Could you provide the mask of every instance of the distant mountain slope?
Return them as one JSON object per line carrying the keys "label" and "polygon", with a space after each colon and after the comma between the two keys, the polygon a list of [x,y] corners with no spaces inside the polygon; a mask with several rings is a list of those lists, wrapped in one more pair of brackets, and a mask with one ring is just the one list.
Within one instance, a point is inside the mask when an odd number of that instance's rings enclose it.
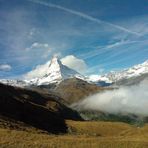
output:
{"label": "distant mountain slope", "polygon": [[[122,84],[120,83],[130,80],[128,79],[133,79],[130,81],[134,81],[134,78],[136,81],[137,77],[140,81],[141,78],[138,77],[146,77],[147,77],[148,71],[148,61],[145,61],[144,63],[136,65],[130,68],[126,69],[122,71],[116,72],[112,72],[102,75],[98,75],[84,76],[80,74],[74,70],[62,64],[60,60],[56,57],[53,57],[50,62],[49,62],[44,66],[46,66],[46,70],[41,77],[25,80],[13,80],[1,79],[0,82],[8,85],[21,87],[36,86],[58,84],[64,80],[72,78],[77,78],[85,81],[89,83],[94,83],[98,85],[99,86],[108,86],[116,83],[117,84]],[[36,72],[38,72],[37,69]]]}
{"label": "distant mountain slope", "polygon": [[23,87],[30,85],[25,81],[23,80],[19,80],[7,79],[0,79],[0,83],[12,86]]}
{"label": "distant mountain slope", "polygon": [[115,82],[113,86],[118,85],[116,86],[121,86],[122,85],[123,86],[136,85],[140,83],[142,81],[148,79],[148,73],[144,74],[142,74],[139,76],[129,78],[118,80],[120,81]]}
{"label": "distant mountain slope", "polygon": [[81,119],[77,112],[72,110],[54,99],[54,96],[45,95],[32,91],[15,87],[0,84],[0,115],[3,116],[13,119],[17,121],[21,121],[25,123],[40,129],[46,130],[46,131],[54,133],[61,132],[66,132],[67,128],[64,119],[70,119],[81,120]]}
{"label": "distant mountain slope", "polygon": [[61,97],[69,104],[71,104],[75,102],[79,101],[85,97],[98,92],[101,91],[103,91],[105,88],[100,87],[94,84],[91,84],[83,80],[76,78],[70,78],[72,79],[67,79],[58,84],[57,87],[55,87],[54,91],[57,95]]}
{"label": "distant mountain slope", "polygon": [[148,76],[148,61],[145,61],[144,63],[136,65],[130,68],[126,69],[122,71],[116,72],[111,72],[107,74],[98,76],[94,75],[90,76],[89,79],[91,81],[97,83],[101,82],[105,82],[107,84],[111,83],[110,84],[118,82],[117,83],[117,85],[119,81],[121,85],[121,82],[126,80],[133,79],[133,80],[143,75],[145,75],[145,77]]}

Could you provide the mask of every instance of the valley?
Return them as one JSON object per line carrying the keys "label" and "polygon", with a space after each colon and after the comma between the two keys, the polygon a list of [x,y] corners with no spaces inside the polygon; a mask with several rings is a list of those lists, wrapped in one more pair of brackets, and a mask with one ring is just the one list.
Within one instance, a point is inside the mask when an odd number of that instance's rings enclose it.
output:
{"label": "valley", "polygon": [[148,0],[0,0],[0,148],[148,148]]}
{"label": "valley", "polygon": [[64,148],[70,148],[68,147],[76,148],[74,147],[83,148],[87,147],[94,148],[99,148],[97,147],[105,148],[109,148],[107,147],[114,148],[147,148],[148,146],[148,127],[147,123],[144,127],[140,128],[135,127],[130,125],[118,122],[99,122],[89,121],[91,122],[83,121],[75,121],[67,120],[66,123],[67,125],[69,130],[67,134],[57,134],[59,135],[48,134],[41,131],[37,131],[33,129],[28,130],[13,129],[5,128],[0,126],[0,147],[5,147],[9,148],[16,147],[48,147],[53,148],[57,147]]}
{"label": "valley", "polygon": [[[102,99],[105,101],[111,96],[112,92],[115,94],[123,88],[130,89],[135,89],[136,84],[138,84],[138,89],[144,88],[147,82],[144,81],[144,87],[142,82],[147,79],[147,73],[136,76],[129,79],[128,80],[122,79],[108,86],[100,85],[99,81],[95,82],[88,80],[88,78],[63,65],[60,60],[55,57],[54,56],[49,65],[48,70],[42,77],[36,79],[26,80],[1,80],[0,89],[0,147],[49,147],[53,148],[58,147],[63,148],[74,147],[78,147],[82,148],[86,147],[99,148],[97,147],[106,148],[126,148],[148,148],[148,116],[140,115],[133,112],[132,113],[118,110],[120,112],[107,111],[95,105],[99,102],[95,103],[98,98]],[[94,98],[95,94],[99,97]],[[124,106],[124,105],[121,101],[121,105]],[[109,105],[106,109],[110,108]],[[106,95],[108,92],[110,95]],[[101,95],[105,95],[102,98]],[[102,105],[100,102],[98,105]],[[101,84],[107,83],[105,82]]]}

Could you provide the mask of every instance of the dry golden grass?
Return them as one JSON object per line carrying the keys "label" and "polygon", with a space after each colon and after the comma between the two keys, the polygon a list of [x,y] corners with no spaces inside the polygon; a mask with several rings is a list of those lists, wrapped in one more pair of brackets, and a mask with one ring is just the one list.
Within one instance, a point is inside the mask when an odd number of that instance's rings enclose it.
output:
{"label": "dry golden grass", "polygon": [[81,122],[79,121],[71,121],[70,120],[66,121],[66,122],[68,126],[71,131],[71,132],[75,133],[84,134],[84,133],[90,135],[108,136],[117,136],[124,131],[130,130],[133,129],[132,126],[131,126],[128,124],[120,122],[113,122],[93,121],[94,122],[90,121]]}
{"label": "dry golden grass", "polygon": [[0,128],[0,147],[4,147],[8,148],[10,147],[15,148],[32,147],[32,148],[36,147],[40,147],[59,148],[111,148],[147,148],[148,146],[148,125],[143,126],[145,127],[140,128],[134,127],[130,125],[124,123],[99,122],[86,122],[72,121],[66,121],[67,124],[69,128],[70,133],[65,135],[50,135],[43,133],[38,133],[23,131],[19,131],[7,129]]}

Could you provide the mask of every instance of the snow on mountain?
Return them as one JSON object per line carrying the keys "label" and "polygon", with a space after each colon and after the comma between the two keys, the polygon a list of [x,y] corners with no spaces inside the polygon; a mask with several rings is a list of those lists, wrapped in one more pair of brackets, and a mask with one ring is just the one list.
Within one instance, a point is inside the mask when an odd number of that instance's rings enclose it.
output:
{"label": "snow on mountain", "polygon": [[[31,85],[47,85],[51,83],[58,83],[65,79],[77,77],[75,78],[83,79],[83,80],[86,78],[74,70],[62,64],[60,60],[55,56],[50,60],[52,61],[48,62],[43,66],[37,70],[36,68],[35,72],[37,73],[41,73],[40,75],[42,76],[34,78],[23,80],[10,80],[4,79],[0,80],[0,82],[5,84],[10,85],[16,86],[23,87]],[[42,70],[43,67],[44,73],[39,71]]]}
{"label": "snow on mountain", "polygon": [[50,60],[45,63],[41,65],[37,65],[35,68],[23,75],[23,79],[28,80],[39,78],[43,77],[43,76],[47,73],[48,69],[49,66],[51,61]]}
{"label": "snow on mountain", "polygon": [[[131,78],[135,78],[144,74],[147,74],[148,72],[148,60],[141,64],[136,65],[128,69],[118,72],[111,72],[107,74],[101,75],[92,75],[88,77],[86,77],[80,74],[74,70],[62,64],[60,60],[56,57],[54,56],[51,60],[50,62],[46,63],[46,65],[42,68],[44,68],[44,72],[42,72],[42,76],[30,79],[24,80],[10,80],[4,79],[0,80],[0,83],[2,83],[15,86],[23,87],[31,85],[47,85],[53,83],[57,83],[61,82],[61,81],[69,78],[73,78],[75,77],[83,80],[88,82],[95,83],[102,86],[107,86],[111,84],[122,80]],[[40,71],[41,68],[40,67],[38,72],[36,68],[36,73],[41,72]]]}
{"label": "snow on mountain", "polygon": [[20,87],[24,87],[28,85],[30,84],[25,81],[21,80],[17,80],[5,79],[0,79],[0,83],[6,84],[7,85]]}
{"label": "snow on mountain", "polygon": [[61,63],[61,62],[58,58],[54,56],[51,61],[48,67],[47,73],[45,73],[45,75],[41,78],[35,79],[37,80],[31,80],[32,82],[35,81],[33,82],[37,85],[46,85],[46,84],[59,82],[65,79],[76,77],[82,79],[84,79],[84,76],[83,76],[74,70],[69,68]]}
{"label": "snow on mountain", "polygon": [[115,72],[111,72],[107,74],[100,76],[102,75],[93,75],[89,77],[89,81],[95,82],[104,81],[107,83],[112,83],[125,79],[127,79],[139,76],[143,74],[144,74],[148,73],[148,60],[144,62],[144,63],[136,65],[128,69],[122,70],[124,71]]}
{"label": "snow on mountain", "polygon": [[112,82],[109,78],[104,75],[100,76],[102,75],[91,75],[88,77],[88,81],[93,82],[104,81],[108,83],[112,83]]}

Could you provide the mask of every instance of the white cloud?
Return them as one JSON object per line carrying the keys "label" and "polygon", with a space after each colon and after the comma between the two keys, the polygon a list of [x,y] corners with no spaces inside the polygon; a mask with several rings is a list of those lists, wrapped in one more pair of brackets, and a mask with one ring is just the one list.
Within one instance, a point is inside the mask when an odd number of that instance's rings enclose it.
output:
{"label": "white cloud", "polygon": [[148,80],[144,80],[138,85],[131,86],[121,87],[118,89],[110,90],[95,94],[86,98],[82,101],[75,104],[74,103],[74,107],[76,105],[78,109],[83,110],[89,109],[92,110],[97,110],[106,112],[111,113],[121,113],[125,114],[129,113],[134,114],[145,116],[148,116],[148,84]]}
{"label": "white cloud", "polygon": [[[70,56],[67,56],[61,59],[61,61],[64,65],[68,66],[68,67],[78,71],[79,72],[81,72],[87,69],[85,68],[87,67],[85,63],[82,59],[79,59],[72,55],[68,55]],[[48,68],[50,64],[50,61],[47,62],[47,63],[40,65],[36,66],[35,69],[34,69],[23,76],[25,80],[26,79],[29,79],[40,78],[44,76],[48,71]]]}
{"label": "white cloud", "polygon": [[100,75],[96,75],[94,74],[92,75],[91,76],[90,74],[89,79],[94,82],[95,82],[96,80],[97,82],[100,77]]}
{"label": "white cloud", "polygon": [[47,73],[49,64],[50,64],[50,61],[48,61],[48,62],[42,65],[35,66],[37,67],[23,76],[25,79],[41,78],[43,76],[44,76],[45,73]]}
{"label": "white cloud", "polygon": [[0,64],[0,71],[9,71],[13,68],[9,65],[7,64]]}
{"label": "white cloud", "polygon": [[40,56],[45,59],[46,58],[47,58],[52,51],[50,46],[48,45],[50,44],[44,43],[35,42],[29,47],[28,47],[25,49],[28,53],[29,52],[33,51],[31,52],[38,50],[39,53],[39,51],[43,53],[40,55]]}
{"label": "white cloud", "polygon": [[84,60],[80,59],[79,59],[76,57],[72,55],[69,55],[61,59],[62,63],[70,68],[71,68],[81,73],[85,72],[87,68],[87,66]]}
{"label": "white cloud", "polygon": [[48,44],[46,43],[41,43],[35,42],[29,47],[25,49],[28,51],[29,51],[33,49],[40,49],[38,48],[43,49],[48,49],[49,50],[50,49]]}
{"label": "white cloud", "polygon": [[34,28],[30,29],[30,31],[28,33],[28,38],[32,38],[38,33],[39,33],[37,29],[35,28]]}

